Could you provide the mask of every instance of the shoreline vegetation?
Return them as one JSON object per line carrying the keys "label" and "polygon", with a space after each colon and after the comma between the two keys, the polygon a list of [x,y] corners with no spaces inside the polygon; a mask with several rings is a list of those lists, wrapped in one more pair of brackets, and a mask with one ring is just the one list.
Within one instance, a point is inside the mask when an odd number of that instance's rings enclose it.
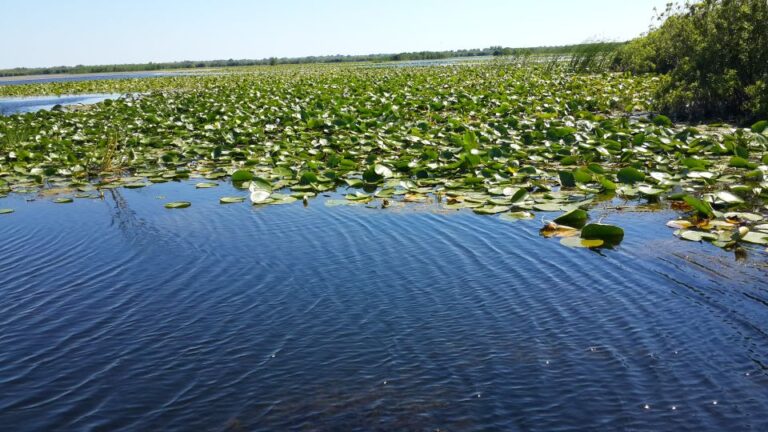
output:
{"label": "shoreline vegetation", "polygon": [[568,55],[589,50],[604,52],[612,52],[625,43],[621,42],[597,42],[562,46],[521,48],[512,48],[498,46],[480,49],[437,51],[406,52],[394,54],[344,55],[313,56],[289,58],[239,59],[196,61],[189,61],[131,64],[62,66],[32,68],[24,67],[5,69],[0,69],[0,77],[13,77],[33,75],[49,75],[127,72],[144,72],[183,69],[227,68],[249,66],[258,66],[331,63],[353,63],[364,62],[373,63],[426,60],[437,60],[455,58],[488,57],[508,56],[521,57],[535,55]]}

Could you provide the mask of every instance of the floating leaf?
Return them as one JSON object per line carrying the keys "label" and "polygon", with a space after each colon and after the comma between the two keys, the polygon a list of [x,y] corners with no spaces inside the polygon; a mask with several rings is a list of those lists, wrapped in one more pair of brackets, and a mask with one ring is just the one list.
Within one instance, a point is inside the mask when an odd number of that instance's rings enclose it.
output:
{"label": "floating leaf", "polygon": [[582,230],[580,238],[602,240],[608,244],[618,244],[623,240],[624,234],[624,230],[617,226],[599,223],[587,224]]}
{"label": "floating leaf", "polygon": [[575,248],[598,248],[604,245],[606,243],[600,239],[585,239],[577,237],[565,237],[560,239],[560,243],[565,246]]}
{"label": "floating leaf", "polygon": [[533,205],[533,209],[536,210],[546,212],[555,212],[564,210],[564,205],[557,203],[538,203]]}
{"label": "floating leaf", "polygon": [[484,206],[482,207],[474,208],[473,211],[478,214],[489,215],[501,213],[506,212],[510,210],[510,208],[506,206]]}
{"label": "floating leaf", "polygon": [[164,207],[170,209],[177,209],[186,208],[191,206],[191,203],[186,201],[179,201],[175,202],[170,202],[165,204]]}
{"label": "floating leaf", "polygon": [[10,208],[0,208],[0,214],[9,214],[14,213],[15,210]]}
{"label": "floating leaf", "polygon": [[72,203],[74,199],[70,198],[57,198],[53,200],[53,202],[59,204]]}
{"label": "floating leaf", "polygon": [[271,194],[270,192],[263,190],[258,189],[253,191],[250,195],[250,199],[253,204],[258,204],[263,203],[269,199]]}
{"label": "floating leaf", "polygon": [[684,201],[690,206],[700,215],[704,217],[710,218],[714,217],[713,210],[709,204],[694,197],[689,195],[683,197]]}
{"label": "floating leaf", "polygon": [[376,166],[375,164],[374,172],[378,175],[384,178],[389,178],[393,176],[393,172],[390,168],[386,166],[381,164],[377,164]]}
{"label": "floating leaf", "polygon": [[756,133],[763,133],[767,128],[768,130],[768,120],[761,120],[752,125],[751,130]]}
{"label": "floating leaf", "polygon": [[259,177],[254,177],[250,182],[249,187],[249,191],[253,192],[257,190],[269,191],[270,192],[273,190],[272,185],[269,181]]}
{"label": "floating leaf", "polygon": [[716,194],[717,199],[721,200],[727,204],[739,204],[744,203],[744,200],[730,192],[725,191],[721,191]]}
{"label": "floating leaf", "polygon": [[752,231],[751,231],[740,237],[743,241],[755,244],[764,245],[768,245],[768,234],[764,234]]}
{"label": "floating leaf", "polygon": [[573,173],[569,171],[559,171],[558,173],[561,185],[564,187],[576,187],[576,181],[575,177]]}
{"label": "floating leaf", "polygon": [[218,185],[218,183],[208,182],[200,182],[202,183],[198,183],[194,186],[198,189],[205,188],[210,188],[217,187]]}
{"label": "floating leaf", "polygon": [[584,210],[576,208],[561,215],[554,219],[554,222],[558,224],[562,224],[574,227],[578,227],[583,226],[586,222],[588,218],[588,213]]}
{"label": "floating leaf", "polygon": [[231,178],[232,182],[236,182],[238,183],[243,182],[250,181],[254,178],[254,174],[249,171],[245,170],[238,170],[234,172],[233,172],[231,176]]}
{"label": "floating leaf", "polygon": [[514,221],[534,219],[534,214],[530,212],[522,211],[518,212],[513,212],[505,213],[500,216],[500,219],[508,221]]}
{"label": "floating leaf", "polygon": [[149,183],[139,182],[134,182],[132,183],[127,183],[122,186],[125,188],[132,189],[143,188],[150,185]]}
{"label": "floating leaf", "polygon": [[645,179],[645,175],[638,170],[632,167],[625,167],[618,172],[617,175],[619,182],[627,184],[632,184],[646,180]]}
{"label": "floating leaf", "polygon": [[700,242],[704,240],[710,241],[714,241],[718,239],[718,236],[714,234],[705,232],[690,230],[683,230],[679,232],[679,236],[684,239],[690,241],[696,242]]}
{"label": "floating leaf", "polygon": [[220,198],[220,203],[223,204],[241,203],[245,201],[245,197],[235,196],[227,196],[229,197],[224,197]]}

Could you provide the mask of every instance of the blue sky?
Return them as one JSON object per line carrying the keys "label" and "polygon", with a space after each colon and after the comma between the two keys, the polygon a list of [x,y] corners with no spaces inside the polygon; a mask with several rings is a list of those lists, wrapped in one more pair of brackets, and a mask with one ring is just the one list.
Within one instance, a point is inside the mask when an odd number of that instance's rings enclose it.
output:
{"label": "blue sky", "polygon": [[654,6],[663,7],[667,0],[276,0],[269,1],[250,0],[0,0],[0,68],[87,64],[131,63],[239,58],[290,57],[312,55],[386,53],[409,51],[481,48],[496,45],[516,47],[571,44],[594,39],[627,40],[647,30]]}

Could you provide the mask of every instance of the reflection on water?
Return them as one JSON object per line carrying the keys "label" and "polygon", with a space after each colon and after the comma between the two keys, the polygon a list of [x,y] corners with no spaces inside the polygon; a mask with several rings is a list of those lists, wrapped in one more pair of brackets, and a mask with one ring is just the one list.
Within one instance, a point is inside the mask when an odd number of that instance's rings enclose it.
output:
{"label": "reflection on water", "polygon": [[[104,199],[79,199],[68,205],[14,196],[0,199],[0,205],[17,211],[0,219],[0,423],[9,429],[258,430],[556,430],[560,429],[705,430],[764,430],[768,425],[768,332],[768,275],[759,251],[740,263],[718,248],[676,240],[664,223],[673,213],[621,213],[605,219],[627,229],[621,247],[600,252],[569,249],[538,235],[540,221],[511,222],[472,214],[324,206],[321,200],[260,208],[245,204],[218,205],[218,197],[241,194],[227,186],[195,190],[193,181],[106,193]],[[192,208],[165,210],[163,202],[189,199]]]}
{"label": "reflection on water", "polygon": [[0,98],[0,115],[7,115],[32,112],[51,109],[59,105],[64,106],[77,105],[81,104],[86,105],[97,103],[109,99],[115,99],[121,96],[120,94],[84,94],[80,95],[44,96],[5,98]]}
{"label": "reflection on water", "polygon": [[124,79],[133,78],[146,78],[195,74],[194,72],[185,72],[134,72],[112,73],[77,74],[69,75],[64,74],[56,75],[40,75],[13,77],[4,78],[0,79],[0,86],[9,85],[35,84],[57,82],[72,82],[102,80]]}

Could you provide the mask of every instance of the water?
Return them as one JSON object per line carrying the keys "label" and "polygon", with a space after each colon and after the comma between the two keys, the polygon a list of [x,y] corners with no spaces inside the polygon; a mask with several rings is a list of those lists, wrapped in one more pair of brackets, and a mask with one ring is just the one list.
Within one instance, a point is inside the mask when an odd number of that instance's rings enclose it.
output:
{"label": "water", "polygon": [[[17,196],[0,199],[0,207],[15,207],[16,213],[0,216],[0,422],[9,430],[574,430],[766,430],[768,426],[768,273],[762,252],[752,252],[748,261],[735,262],[732,255],[710,246],[676,240],[664,224],[674,213],[623,213],[606,218],[626,228],[626,239],[618,249],[599,252],[569,249],[538,235],[541,221],[510,222],[465,212],[438,213],[426,206],[377,210],[360,207],[325,207],[321,200],[258,209],[247,204],[218,205],[218,197],[240,193],[227,186],[196,191],[191,183],[170,183],[106,194],[105,200],[77,200],[72,204],[54,204],[44,198],[30,203]],[[166,210],[161,204],[182,198],[194,202],[187,210]]]}
{"label": "water", "polygon": [[0,78],[0,86],[7,85],[38,84],[42,83],[63,82],[77,82],[82,81],[105,80],[136,78],[147,78],[196,74],[193,72],[123,72],[119,73],[104,73],[76,74],[68,75],[64,74],[50,75],[37,75],[14,77],[6,77]]}
{"label": "water", "polygon": [[122,94],[82,94],[80,95],[42,96],[5,98],[0,98],[0,115],[7,115],[32,112],[51,109],[57,105],[65,106],[82,104],[85,105],[97,103],[109,99],[114,99],[119,98]]}
{"label": "water", "polygon": [[400,68],[423,67],[446,66],[450,66],[466,64],[466,65],[486,62],[496,58],[492,56],[472,56],[470,57],[456,57],[441,59],[406,60],[375,63],[372,64],[368,67],[381,68]]}

